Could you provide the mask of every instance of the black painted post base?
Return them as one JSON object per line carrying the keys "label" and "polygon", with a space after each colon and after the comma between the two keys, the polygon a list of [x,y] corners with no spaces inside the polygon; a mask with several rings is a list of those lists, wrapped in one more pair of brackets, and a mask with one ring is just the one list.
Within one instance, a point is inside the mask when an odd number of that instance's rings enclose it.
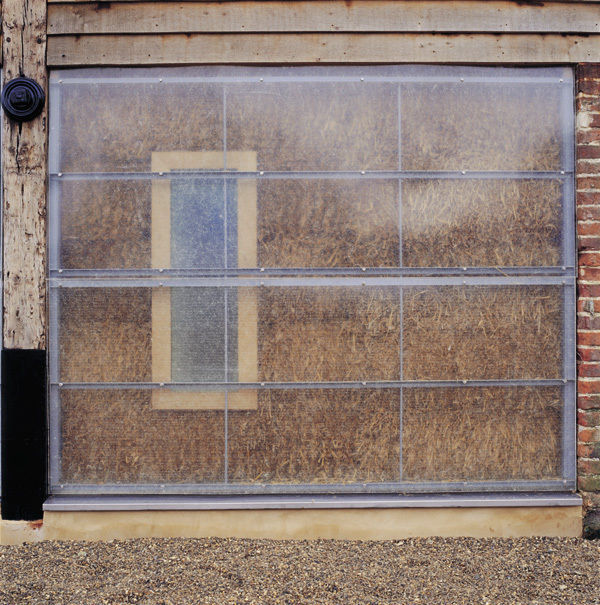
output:
{"label": "black painted post base", "polygon": [[46,352],[38,350],[21,350],[7,349],[2,351],[1,360],[2,383],[1,398],[1,456],[2,472],[1,493],[2,499],[1,510],[2,518],[6,520],[36,520],[43,517],[42,506],[46,497],[47,475],[47,451],[46,374]]}

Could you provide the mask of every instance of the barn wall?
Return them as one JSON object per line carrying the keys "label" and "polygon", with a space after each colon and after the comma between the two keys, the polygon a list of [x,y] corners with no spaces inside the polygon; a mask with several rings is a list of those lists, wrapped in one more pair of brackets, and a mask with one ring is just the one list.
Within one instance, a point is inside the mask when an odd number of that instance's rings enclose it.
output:
{"label": "barn wall", "polygon": [[[578,310],[579,393],[578,482],[588,510],[588,526],[600,532],[600,63],[600,2],[585,1],[530,3],[504,2],[390,1],[230,2],[95,2],[26,0],[5,0],[3,8],[4,81],[20,72],[45,82],[44,56],[47,30],[47,67],[70,66],[208,63],[413,63],[474,63],[581,64],[578,71],[578,164],[577,203],[580,272]],[[45,301],[46,121],[44,115],[20,129],[4,120],[2,142],[4,211],[4,348],[44,349],[46,336]]]}

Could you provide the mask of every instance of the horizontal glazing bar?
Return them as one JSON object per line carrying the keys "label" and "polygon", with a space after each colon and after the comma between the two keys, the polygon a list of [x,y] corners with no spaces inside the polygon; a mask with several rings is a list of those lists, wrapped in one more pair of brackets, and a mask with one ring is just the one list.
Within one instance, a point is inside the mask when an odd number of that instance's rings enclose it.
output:
{"label": "horizontal glazing bar", "polygon": [[340,493],[344,494],[361,493],[430,493],[435,492],[446,493],[483,492],[539,492],[575,490],[575,482],[563,480],[529,481],[516,481],[464,482],[414,482],[339,484],[316,485],[312,484],[243,485],[209,484],[112,484],[95,485],[67,484],[52,485],[50,490],[52,494],[181,494],[273,494],[277,493],[290,494],[327,494]]}
{"label": "horizontal glazing bar", "polygon": [[140,278],[135,277],[115,279],[107,278],[102,280],[81,278],[52,278],[48,280],[50,288],[77,288],[172,287],[274,287],[313,286],[317,287],[330,286],[348,287],[367,286],[479,286],[483,285],[492,286],[572,285],[574,285],[575,276],[571,275],[555,276],[551,275],[514,276],[508,275],[465,275],[459,276],[414,277],[410,276],[386,277],[270,277],[262,279],[247,277],[172,277]]}
{"label": "horizontal glazing bar", "polygon": [[50,271],[50,278],[67,279],[78,278],[91,279],[156,277],[161,279],[167,277],[238,277],[243,276],[261,278],[276,276],[299,276],[303,277],[320,276],[385,276],[389,277],[416,276],[527,276],[531,275],[575,277],[575,266],[552,267],[358,267],[270,268],[265,267],[246,269],[240,268],[154,269],[59,269]]}
{"label": "horizontal glazing bar", "polygon": [[345,82],[382,83],[412,83],[501,84],[515,83],[528,84],[570,85],[570,79],[556,77],[510,76],[455,76],[371,76],[366,71],[364,75],[358,74],[351,76],[318,76],[314,75],[298,76],[276,76],[260,75],[257,71],[255,76],[221,76],[187,77],[183,76],[171,77],[167,76],[143,77],[64,77],[60,72],[52,77],[51,86],[58,86],[66,84],[75,85],[95,85],[120,83],[127,84],[180,84],[203,83],[211,84],[220,83],[240,84],[245,83],[314,82],[325,83]]}
{"label": "horizontal glazing bar", "polygon": [[147,390],[155,389],[180,391],[200,388],[212,391],[275,389],[305,389],[309,388],[328,389],[369,388],[367,389],[396,388],[400,387],[409,388],[420,388],[473,387],[495,387],[560,386],[570,381],[566,379],[528,379],[472,380],[438,380],[361,381],[317,382],[197,382],[162,383],[152,382],[51,382],[51,386],[67,390],[116,390],[120,389]]}
{"label": "horizontal glazing bar", "polygon": [[294,509],[343,508],[426,508],[449,507],[488,507],[501,506],[505,507],[540,506],[581,506],[581,496],[566,492],[540,494],[534,493],[465,494],[392,495],[371,495],[367,496],[348,494],[342,496],[317,494],[310,496],[301,495],[239,496],[121,496],[52,496],[45,502],[43,508],[47,511],[97,511],[180,510]]}
{"label": "horizontal glazing bar", "polygon": [[196,178],[200,176],[204,179],[221,179],[228,178],[237,180],[242,179],[328,179],[360,178],[377,179],[487,179],[558,179],[571,176],[573,172],[565,171],[472,171],[467,170],[435,171],[420,170],[416,171],[376,171],[372,170],[344,171],[251,171],[193,170],[175,171],[165,172],[62,172],[50,174],[50,179],[65,181],[99,180],[174,180]]}

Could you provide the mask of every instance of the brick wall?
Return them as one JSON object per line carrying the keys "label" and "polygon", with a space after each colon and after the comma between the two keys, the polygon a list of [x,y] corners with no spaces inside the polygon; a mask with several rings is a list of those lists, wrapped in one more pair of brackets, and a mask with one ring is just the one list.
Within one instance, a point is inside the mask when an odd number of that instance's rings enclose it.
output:
{"label": "brick wall", "polygon": [[577,95],[576,99],[577,117],[577,180],[576,191],[579,274],[577,310],[578,392],[578,487],[583,497],[586,514],[584,525],[584,535],[600,537],[600,64],[581,64],[577,71]]}

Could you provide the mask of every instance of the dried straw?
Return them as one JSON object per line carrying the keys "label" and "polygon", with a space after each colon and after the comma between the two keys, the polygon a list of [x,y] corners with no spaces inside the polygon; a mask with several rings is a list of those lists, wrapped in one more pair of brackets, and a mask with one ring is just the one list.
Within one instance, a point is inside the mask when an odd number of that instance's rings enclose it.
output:
{"label": "dried straw", "polygon": [[[258,359],[259,381],[289,381],[511,378],[560,378],[561,297],[557,287],[537,287],[413,288],[404,290],[402,314],[398,288],[263,288],[258,291]],[[398,152],[398,87],[385,84],[230,85],[227,92],[227,149],[256,152],[260,170],[396,170],[400,164],[407,170],[555,170],[560,168],[559,124],[544,119],[557,114],[558,94],[553,90],[492,86],[402,85],[401,159]],[[258,256],[260,266],[303,267],[398,266],[400,258],[398,199],[402,199],[402,258],[406,266],[560,265],[560,185],[551,180],[404,181],[359,179],[258,181]],[[296,482],[317,483],[397,480],[400,475],[400,395],[397,389],[329,389],[260,392],[257,410],[229,413],[229,479],[234,482]],[[560,389],[504,389],[405,389],[402,445],[405,480],[553,478],[559,474]],[[152,410],[148,391],[67,391],[62,394],[63,481],[90,483],[123,482],[218,482],[224,479],[224,420],[222,412]],[[69,126],[61,133],[62,171],[149,170],[152,151],[223,151],[223,89],[213,85],[157,86],[71,86],[61,108]],[[61,295],[61,377],[62,381],[143,381],[151,379],[151,295],[148,289],[67,289]],[[150,266],[150,188],[147,183],[106,181],[62,185],[62,266],[98,269]]]}

